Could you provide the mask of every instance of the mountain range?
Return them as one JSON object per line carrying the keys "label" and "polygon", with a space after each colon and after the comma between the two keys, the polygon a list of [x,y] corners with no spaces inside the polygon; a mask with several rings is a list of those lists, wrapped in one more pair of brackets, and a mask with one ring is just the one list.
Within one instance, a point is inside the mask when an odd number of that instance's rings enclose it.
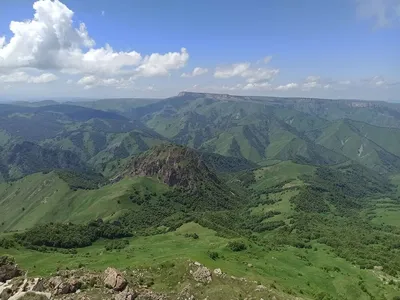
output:
{"label": "mountain range", "polygon": [[[126,262],[136,253],[152,253],[151,259],[164,263],[178,252],[190,259],[200,259],[211,264],[221,263],[227,269],[260,280],[266,280],[283,294],[310,299],[390,299],[398,294],[398,286],[394,283],[400,273],[399,223],[400,196],[400,104],[368,101],[239,96],[220,94],[183,92],[176,96],[164,99],[108,99],[59,103],[51,100],[39,102],[18,102],[0,105],[0,253],[10,253],[31,271],[46,275],[57,256],[57,263],[65,266],[78,260],[92,268],[98,268],[102,260],[95,260],[105,240],[116,240],[112,247],[119,247],[121,263]],[[152,248],[122,247],[119,240],[123,237],[134,243],[140,239],[170,239],[175,246],[158,253]],[[213,243],[200,240],[199,248],[190,246],[199,238],[198,232],[211,234]],[[44,252],[48,261],[36,270],[29,261],[39,259]],[[184,237],[194,240],[186,245],[179,233],[186,227],[197,228],[195,232],[186,232]],[[244,267],[240,259],[254,261]],[[65,241],[60,241],[60,232],[64,232]],[[261,265],[261,260],[268,260],[270,265]],[[339,281],[328,288],[332,279]],[[272,258],[281,257],[279,262],[273,262]]]}

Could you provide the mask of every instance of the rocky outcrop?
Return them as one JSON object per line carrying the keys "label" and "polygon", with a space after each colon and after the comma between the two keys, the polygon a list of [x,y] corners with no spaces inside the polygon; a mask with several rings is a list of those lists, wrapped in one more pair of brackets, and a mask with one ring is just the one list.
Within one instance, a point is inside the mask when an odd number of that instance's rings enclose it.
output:
{"label": "rocky outcrop", "polygon": [[22,270],[18,267],[13,258],[6,256],[0,256],[0,282],[6,282],[6,281],[11,279],[22,275]]}
{"label": "rocky outcrop", "polygon": [[135,291],[129,288],[126,288],[125,290],[119,293],[115,296],[115,300],[132,300],[137,299],[138,293]]}
{"label": "rocky outcrop", "polygon": [[67,294],[74,293],[81,288],[82,284],[82,282],[78,280],[73,278],[71,279],[66,279],[60,276],[52,277],[49,281],[49,285],[54,295]]}
{"label": "rocky outcrop", "polygon": [[206,284],[211,282],[212,280],[211,273],[209,269],[197,262],[194,262],[194,263],[190,265],[191,268],[190,272],[192,275],[194,280],[201,283],[205,283]]}
{"label": "rocky outcrop", "polygon": [[51,299],[51,293],[44,291],[43,279],[39,278],[25,279],[20,278],[16,278],[8,281],[6,283],[0,284],[0,300],[14,300],[21,299],[27,296],[31,296],[31,298],[41,300]]}
{"label": "rocky outcrop", "polygon": [[107,268],[104,273],[103,281],[105,286],[116,291],[123,291],[127,285],[127,282],[120,272],[116,269],[114,268]]}
{"label": "rocky outcrop", "polygon": [[159,145],[143,153],[134,159],[128,164],[128,168],[125,173],[126,175],[141,176],[154,176],[158,178],[164,183],[170,186],[177,186],[193,190],[197,189],[199,184],[204,180],[213,182],[220,185],[220,181],[216,175],[208,168],[197,151],[186,147],[174,145]]}
{"label": "rocky outcrop", "polygon": [[139,294],[135,300],[168,300],[168,298],[166,295],[162,294],[156,293],[150,290],[144,290]]}

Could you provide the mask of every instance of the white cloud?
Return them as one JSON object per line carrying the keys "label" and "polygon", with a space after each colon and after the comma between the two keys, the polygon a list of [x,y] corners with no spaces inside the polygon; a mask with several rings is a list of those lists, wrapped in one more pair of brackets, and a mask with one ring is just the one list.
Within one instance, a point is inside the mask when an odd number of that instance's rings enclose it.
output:
{"label": "white cloud", "polygon": [[280,85],[276,87],[275,86],[275,90],[280,91],[286,91],[297,88],[299,85],[296,83],[289,83],[285,85]]}
{"label": "white cloud", "polygon": [[199,76],[207,73],[208,71],[208,69],[206,68],[196,67],[196,69],[195,67],[191,73],[183,73],[182,72],[181,77],[185,77],[186,78]]}
{"label": "white cloud", "polygon": [[154,76],[167,75],[170,70],[174,70],[179,69],[185,66],[189,58],[189,54],[185,48],[181,48],[181,52],[171,52],[164,54],[154,53],[145,57],[142,61],[140,66],[136,69],[137,73],[137,76],[150,77]]}
{"label": "white cloud", "polygon": [[74,26],[73,18],[74,12],[58,0],[38,0],[33,5],[35,12],[33,19],[21,22],[11,20],[10,29],[13,35],[7,44],[2,37],[0,43],[4,47],[0,47],[0,68],[8,68],[12,69],[23,68],[33,68],[41,70],[59,70],[65,73],[80,73],[96,75],[122,74],[129,74],[137,76],[152,76],[167,75],[169,71],[183,67],[189,59],[189,55],[183,47],[180,52],[170,52],[165,54],[153,53],[144,57],[136,51],[122,52],[115,51],[109,44],[99,48],[94,48],[95,42],[90,36],[84,23],[81,23],[78,27]]}
{"label": "white cloud", "polygon": [[93,75],[88,75],[83,77],[79,80],[77,82],[78,85],[83,85],[85,89],[88,89],[97,86],[114,87],[118,89],[128,88],[133,86],[134,82],[134,78],[133,77],[127,78],[105,78],[97,77]]}
{"label": "white cloud", "polygon": [[364,19],[372,19],[375,21],[376,27],[381,28],[391,26],[395,22],[400,20],[400,0],[356,0],[357,8],[357,12],[358,16]]}
{"label": "white cloud", "polygon": [[267,64],[271,61],[272,57],[273,56],[266,56],[263,60],[264,63]]}
{"label": "white cloud", "polygon": [[68,84],[72,84],[75,82],[71,79],[69,79],[65,82]]}
{"label": "white cloud", "polygon": [[58,78],[57,76],[51,73],[44,73],[38,76],[33,76],[21,71],[16,71],[18,72],[13,72],[9,74],[0,75],[0,82],[9,83],[30,83],[35,84],[48,83],[57,80]]}
{"label": "white cloud", "polygon": [[250,68],[250,63],[241,63],[237,64],[234,64],[230,66],[226,67],[217,67],[215,71],[214,76],[216,78],[220,78],[224,79],[239,76],[244,72]]}
{"label": "white cloud", "polygon": [[[248,83],[242,86],[246,89],[250,89],[269,88],[270,83],[279,73],[279,69],[257,68],[252,67],[251,63],[240,63],[234,64],[230,66],[224,67],[217,67],[214,74],[215,78],[225,79],[235,77],[240,77],[245,78],[245,82]],[[270,58],[267,59],[269,62]]]}
{"label": "white cloud", "polygon": [[343,81],[338,81],[338,84],[343,85],[350,85],[352,82],[349,80],[341,80]]}
{"label": "white cloud", "polygon": [[0,49],[3,48],[4,44],[5,46],[6,40],[4,36],[2,38],[0,35]]}
{"label": "white cloud", "polygon": [[101,16],[105,16],[105,11],[103,9],[101,12]]}

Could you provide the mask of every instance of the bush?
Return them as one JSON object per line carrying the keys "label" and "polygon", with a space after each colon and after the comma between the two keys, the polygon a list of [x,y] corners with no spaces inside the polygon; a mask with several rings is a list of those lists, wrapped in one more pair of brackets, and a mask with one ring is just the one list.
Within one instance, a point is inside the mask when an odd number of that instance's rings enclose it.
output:
{"label": "bush", "polygon": [[105,248],[108,252],[109,251],[116,249],[123,249],[129,245],[129,241],[125,239],[121,240],[113,240],[106,243]]}
{"label": "bush", "polygon": [[246,244],[242,241],[232,241],[227,244],[228,248],[235,252],[243,251],[247,249],[247,248]]}
{"label": "bush", "polygon": [[187,233],[184,235],[187,239],[188,238],[198,239],[199,237],[197,233]]}
{"label": "bush", "polygon": [[132,236],[132,234],[122,226],[117,223],[107,223],[100,220],[90,222],[89,224],[79,225],[70,223],[66,224],[58,223],[53,223],[41,225],[37,225],[23,233],[14,235],[18,242],[22,245],[28,248],[41,251],[48,251],[44,249],[40,247],[64,248],[68,249],[84,247],[91,245],[92,243],[100,238],[115,239]]}
{"label": "bush", "polygon": [[216,260],[219,259],[219,253],[214,251],[210,251],[209,250],[208,255],[212,260]]}

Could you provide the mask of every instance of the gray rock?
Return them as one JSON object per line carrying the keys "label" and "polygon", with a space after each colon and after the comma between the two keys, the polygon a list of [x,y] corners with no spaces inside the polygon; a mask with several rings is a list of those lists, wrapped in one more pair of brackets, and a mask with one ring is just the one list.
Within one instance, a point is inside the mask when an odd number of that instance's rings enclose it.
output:
{"label": "gray rock", "polygon": [[206,283],[208,283],[212,281],[211,273],[209,269],[203,266],[199,266],[196,271],[194,271],[192,275],[194,279],[195,280],[199,282]]}
{"label": "gray rock", "polygon": [[104,276],[103,281],[105,286],[112,289],[116,291],[120,291],[124,290],[127,285],[127,282],[120,272],[117,269],[113,268],[107,268],[104,273]]}

